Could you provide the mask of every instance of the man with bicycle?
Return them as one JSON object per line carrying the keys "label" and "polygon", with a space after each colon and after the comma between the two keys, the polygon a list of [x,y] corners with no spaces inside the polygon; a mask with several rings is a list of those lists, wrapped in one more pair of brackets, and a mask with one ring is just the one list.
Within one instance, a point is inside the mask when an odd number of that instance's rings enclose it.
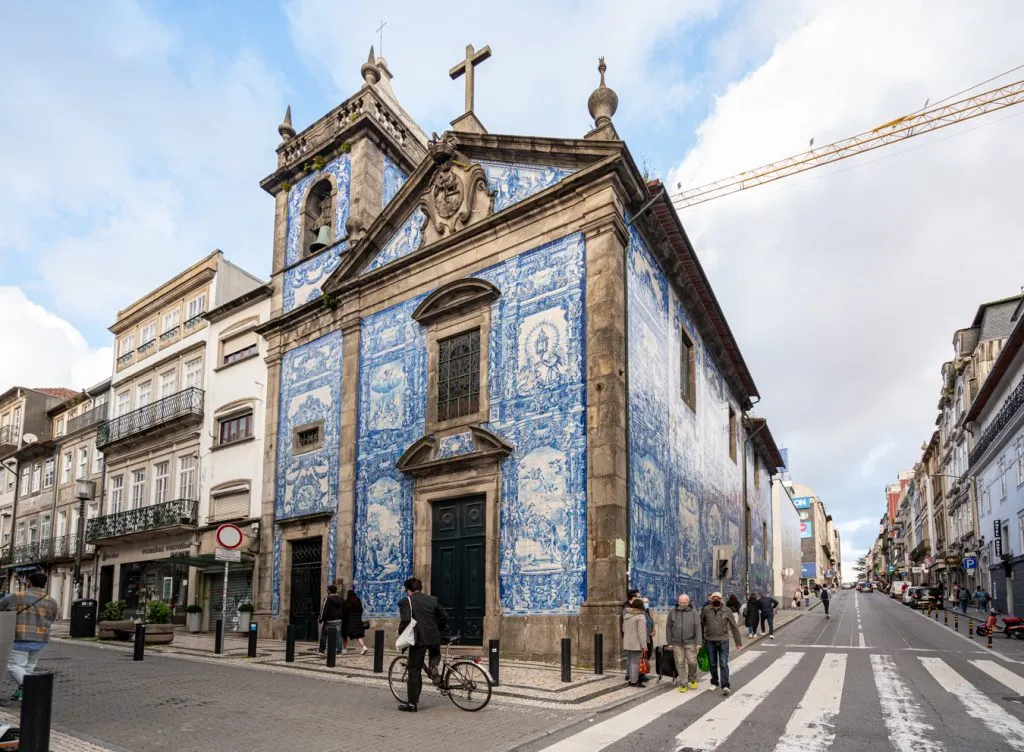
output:
{"label": "man with bicycle", "polygon": [[407,596],[399,602],[400,623],[398,630],[399,634],[403,633],[411,620],[415,620],[415,642],[409,649],[407,668],[407,702],[399,705],[399,710],[406,712],[417,712],[419,699],[422,688],[422,671],[425,658],[428,652],[430,657],[428,671],[436,682],[436,671],[441,659],[441,634],[448,629],[448,615],[436,597],[422,593],[422,581],[414,577],[405,581],[404,586]]}

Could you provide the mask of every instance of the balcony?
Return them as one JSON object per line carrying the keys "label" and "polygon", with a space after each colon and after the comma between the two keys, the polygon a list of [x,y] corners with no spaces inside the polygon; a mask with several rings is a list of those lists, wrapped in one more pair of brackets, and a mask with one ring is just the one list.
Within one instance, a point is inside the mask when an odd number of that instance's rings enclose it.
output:
{"label": "balcony", "polygon": [[177,338],[180,332],[180,327],[176,324],[175,326],[163,332],[160,336],[160,341],[161,345],[168,343]]}
{"label": "balcony", "polygon": [[137,353],[140,358],[156,350],[157,344],[157,340],[154,338],[140,345],[137,350]]}
{"label": "balcony", "polygon": [[67,428],[67,434],[71,434],[103,422],[107,419],[108,411],[108,405],[104,403],[95,407],[68,421]]}
{"label": "balcony", "polygon": [[969,463],[972,467],[1024,405],[1024,379],[1023,377],[1012,393],[1007,397],[999,411],[975,445],[969,459]]}
{"label": "balcony", "polygon": [[104,451],[109,446],[157,428],[164,428],[186,422],[200,422],[203,417],[204,391],[195,387],[191,387],[121,416],[107,421],[102,424],[97,434],[97,447]]}
{"label": "balcony", "polygon": [[197,327],[204,322],[205,313],[201,313],[186,320],[183,325],[186,336],[193,331]]}
{"label": "balcony", "polygon": [[132,363],[135,353],[134,351],[130,351],[122,355],[117,358],[116,363],[117,368],[120,369],[125,367]]}
{"label": "balcony", "polygon": [[[55,537],[51,547],[51,559],[55,561],[66,560],[72,560],[76,558],[78,553],[78,544],[79,536],[74,534]],[[93,545],[85,544],[82,549],[83,556],[91,555],[95,549]]]}
{"label": "balcony", "polygon": [[197,526],[198,510],[198,501],[181,499],[90,519],[87,523],[86,540],[92,542],[132,535],[151,533],[180,527],[193,529]]}
{"label": "balcony", "polygon": [[15,545],[12,550],[11,564],[15,566],[45,562],[51,559],[52,541],[48,539],[34,542]]}
{"label": "balcony", "polygon": [[0,451],[5,453],[11,451],[17,446],[19,437],[16,425],[10,424],[0,427]]}

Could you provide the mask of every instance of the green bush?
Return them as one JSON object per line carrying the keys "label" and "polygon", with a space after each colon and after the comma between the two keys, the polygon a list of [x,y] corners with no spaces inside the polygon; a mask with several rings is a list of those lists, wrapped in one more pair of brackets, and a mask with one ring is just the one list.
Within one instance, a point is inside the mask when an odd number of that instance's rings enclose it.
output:
{"label": "green bush", "polygon": [[171,615],[171,608],[165,603],[161,601],[152,601],[147,604],[146,611],[146,622],[154,624],[169,624]]}
{"label": "green bush", "polygon": [[123,615],[126,605],[124,600],[110,601],[104,605],[100,617],[101,621],[118,621],[123,619]]}
{"label": "green bush", "polygon": [[187,606],[186,611],[188,613],[203,613],[203,609],[201,605],[197,604],[192,604]]}
{"label": "green bush", "polygon": [[250,613],[254,611],[254,605],[250,602],[246,602],[238,605],[238,612],[248,612]]}

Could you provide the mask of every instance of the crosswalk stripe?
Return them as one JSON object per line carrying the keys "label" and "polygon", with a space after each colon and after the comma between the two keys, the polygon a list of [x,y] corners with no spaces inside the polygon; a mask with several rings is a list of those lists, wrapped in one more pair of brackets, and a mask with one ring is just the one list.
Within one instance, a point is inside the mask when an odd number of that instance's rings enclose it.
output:
{"label": "crosswalk stripe", "polygon": [[983,722],[991,731],[999,736],[1009,748],[1024,752],[1024,724],[978,690],[940,658],[920,657],[921,662],[934,679],[946,690],[958,698],[969,715]]}
{"label": "crosswalk stripe", "polygon": [[834,716],[839,713],[846,671],[847,655],[842,653],[827,653],[801,701],[789,720],[783,736],[776,746],[776,752],[826,752],[831,746],[835,737]]}
{"label": "crosswalk stripe", "polygon": [[764,700],[794,668],[805,654],[801,652],[786,652],[754,679],[739,689],[728,699],[721,702],[675,737],[678,744],[688,752],[700,750],[706,752],[718,748]]}
{"label": "crosswalk stripe", "polygon": [[1012,691],[1020,695],[1024,696],[1024,678],[999,665],[992,661],[986,660],[973,660],[969,663],[998,681]]}
{"label": "crosswalk stripe", "polygon": [[892,746],[898,752],[940,752],[945,749],[941,742],[928,738],[934,735],[934,728],[925,722],[921,709],[913,699],[911,691],[896,672],[895,663],[891,655],[870,655],[874,679],[880,700],[882,712]]}
{"label": "crosswalk stripe", "polygon": [[[701,690],[682,693],[675,691],[665,692],[620,714],[615,715],[580,732],[545,748],[543,752],[597,752],[642,728],[683,704],[704,694]],[[765,651],[747,650],[739,654],[735,659],[730,661],[730,672],[736,673],[763,655]]]}

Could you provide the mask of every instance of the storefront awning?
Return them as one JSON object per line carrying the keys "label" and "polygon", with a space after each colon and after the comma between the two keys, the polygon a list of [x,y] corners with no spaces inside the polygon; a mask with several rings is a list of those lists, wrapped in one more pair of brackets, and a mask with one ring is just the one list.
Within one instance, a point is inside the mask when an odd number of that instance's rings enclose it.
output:
{"label": "storefront awning", "polygon": [[[183,566],[195,567],[201,570],[223,571],[224,562],[216,560],[213,553],[207,554],[197,554],[186,556],[174,556],[152,560],[156,561],[175,564]],[[232,569],[244,568],[249,569],[254,568],[255,556],[247,552],[241,552],[241,562],[230,562]]]}

